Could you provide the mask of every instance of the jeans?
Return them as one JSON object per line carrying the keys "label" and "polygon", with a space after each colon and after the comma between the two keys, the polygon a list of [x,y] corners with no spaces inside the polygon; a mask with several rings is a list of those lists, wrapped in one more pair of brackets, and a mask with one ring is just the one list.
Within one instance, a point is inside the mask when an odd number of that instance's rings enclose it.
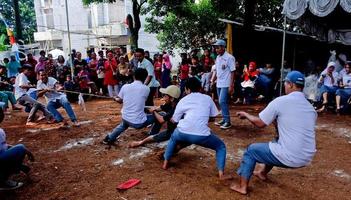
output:
{"label": "jeans", "polygon": [[223,87],[225,88],[217,88],[217,92],[219,101],[219,103],[221,110],[224,122],[229,123],[230,123],[230,117],[228,101],[229,96],[228,87]]}
{"label": "jeans", "polygon": [[[32,92],[28,95],[35,100],[37,100],[38,99],[37,94],[37,92],[35,91]],[[30,105],[26,105],[25,108],[25,112],[29,113],[31,110],[31,106]]]}
{"label": "jeans", "polygon": [[242,176],[243,177],[247,180],[249,180],[253,173],[256,163],[256,162],[265,164],[266,165],[272,167],[274,166],[287,168],[287,166],[286,166],[279,161],[272,153],[269,148],[269,143],[256,143],[249,145],[246,151],[243,156],[242,161],[238,170],[237,171],[238,175]]}
{"label": "jeans", "polygon": [[340,96],[341,97],[341,101],[344,105],[351,96],[351,88],[346,88],[344,89],[340,89],[336,90],[336,96]]}
{"label": "jeans", "polygon": [[107,86],[109,97],[117,97],[119,93],[119,89],[118,85],[109,85]]}
{"label": "jeans", "polygon": [[113,142],[116,141],[117,137],[130,127],[132,127],[136,129],[141,129],[149,125],[154,123],[155,122],[155,118],[154,115],[150,114],[146,116],[148,117],[147,118],[145,122],[140,124],[135,124],[127,121],[123,119],[122,118],[122,122],[108,135],[109,140]]}
{"label": "jeans", "polygon": [[181,143],[194,144],[207,148],[209,148],[216,151],[216,161],[217,167],[219,171],[224,171],[226,158],[226,147],[222,140],[212,133],[208,136],[200,136],[183,133],[181,132],[177,129],[176,128],[172,135],[168,144],[164,155],[164,159],[168,161],[169,161],[174,152],[177,145],[177,144]]}
{"label": "jeans", "polygon": [[22,96],[17,100],[19,104],[24,106],[29,105],[31,106],[31,109],[29,115],[27,119],[27,122],[31,122],[34,121],[35,115],[38,110],[42,111],[47,120],[49,120],[50,119],[52,115],[50,113],[45,107],[44,105],[39,102],[35,100],[31,97],[26,94]]}
{"label": "jeans", "polygon": [[338,87],[334,86],[330,87],[325,85],[322,85],[320,89],[320,92],[321,94],[326,93],[333,95],[335,95],[336,91],[337,91]]}
{"label": "jeans", "polygon": [[5,108],[8,108],[8,102],[9,100],[11,104],[14,105],[16,104],[16,100],[14,95],[13,92],[7,91],[0,91],[0,101],[5,103]]}
{"label": "jeans", "polygon": [[67,96],[61,96],[60,99],[56,99],[55,101],[49,101],[47,107],[47,108],[53,115],[54,119],[58,122],[64,121],[62,116],[57,110],[58,108],[63,107],[71,120],[73,122],[77,121],[77,119],[73,110],[70,104],[70,103],[66,97]]}
{"label": "jeans", "polygon": [[23,144],[18,144],[2,152],[0,152],[0,182],[5,181],[7,180],[9,176],[15,173],[19,172],[26,154],[26,150]]}

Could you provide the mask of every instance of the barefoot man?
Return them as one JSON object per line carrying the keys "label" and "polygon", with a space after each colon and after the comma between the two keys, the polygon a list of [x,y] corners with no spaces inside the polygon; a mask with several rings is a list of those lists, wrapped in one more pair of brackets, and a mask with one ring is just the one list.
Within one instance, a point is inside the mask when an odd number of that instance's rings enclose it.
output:
{"label": "barefoot man", "polygon": [[[315,132],[315,126],[317,115],[313,107],[306,99],[302,92],[305,80],[303,74],[297,71],[292,71],[287,75],[284,83],[286,95],[279,97],[274,100],[260,113],[258,117],[249,114],[245,112],[238,112],[237,115],[242,119],[246,119],[259,128],[263,128],[276,121],[278,129],[279,138],[275,141],[267,143],[256,143],[249,145],[244,155],[240,166],[237,172],[240,177],[239,183],[231,185],[231,189],[242,194],[247,194],[248,184],[252,174],[263,180],[267,179],[267,175],[274,166],[286,168],[299,168],[305,166],[311,162],[316,151]],[[262,168],[254,172],[256,163],[263,163]]]}
{"label": "barefoot man", "polygon": [[177,147],[177,145],[182,144],[182,148],[187,145],[196,144],[216,151],[216,161],[220,179],[225,179],[230,178],[224,175],[225,162],[226,158],[226,147],[223,141],[212,132],[208,126],[209,119],[214,117],[219,113],[211,97],[200,93],[201,87],[201,83],[197,78],[193,77],[188,79],[185,84],[185,91],[187,95],[178,102],[172,120],[176,123],[178,122],[177,127],[173,133],[167,146],[164,156],[164,160],[163,169],[168,169],[169,161]]}

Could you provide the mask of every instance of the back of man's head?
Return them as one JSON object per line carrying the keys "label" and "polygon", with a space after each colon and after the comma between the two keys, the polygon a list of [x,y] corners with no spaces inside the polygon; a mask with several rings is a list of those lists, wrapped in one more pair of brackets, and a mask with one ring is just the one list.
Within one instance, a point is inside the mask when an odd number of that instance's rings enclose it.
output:
{"label": "back of man's head", "polygon": [[137,80],[142,81],[140,82],[145,82],[146,78],[147,78],[148,74],[147,70],[142,68],[137,68],[134,73],[134,79]]}
{"label": "back of man's head", "polygon": [[187,80],[185,84],[185,88],[190,90],[190,92],[200,92],[201,90],[201,82],[197,79],[198,78],[192,77],[188,79]]}
{"label": "back of man's head", "polygon": [[134,51],[137,53],[140,53],[144,55],[145,51],[144,53],[144,49],[140,48],[138,48]]}

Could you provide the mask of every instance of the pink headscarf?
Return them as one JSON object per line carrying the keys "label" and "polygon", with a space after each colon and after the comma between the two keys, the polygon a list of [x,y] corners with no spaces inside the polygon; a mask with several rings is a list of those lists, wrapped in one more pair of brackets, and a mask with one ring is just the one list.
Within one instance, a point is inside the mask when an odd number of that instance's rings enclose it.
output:
{"label": "pink headscarf", "polygon": [[163,65],[164,63],[167,69],[171,69],[172,67],[169,56],[168,54],[164,54],[163,57]]}

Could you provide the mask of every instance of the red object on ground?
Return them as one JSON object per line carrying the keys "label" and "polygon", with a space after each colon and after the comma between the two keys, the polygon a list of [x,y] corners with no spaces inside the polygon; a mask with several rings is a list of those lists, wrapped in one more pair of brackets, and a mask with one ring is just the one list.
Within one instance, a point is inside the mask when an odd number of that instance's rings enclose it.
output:
{"label": "red object on ground", "polygon": [[141,180],[137,179],[131,179],[117,186],[117,189],[120,190],[126,190],[131,188],[135,186],[140,183],[141,183]]}

